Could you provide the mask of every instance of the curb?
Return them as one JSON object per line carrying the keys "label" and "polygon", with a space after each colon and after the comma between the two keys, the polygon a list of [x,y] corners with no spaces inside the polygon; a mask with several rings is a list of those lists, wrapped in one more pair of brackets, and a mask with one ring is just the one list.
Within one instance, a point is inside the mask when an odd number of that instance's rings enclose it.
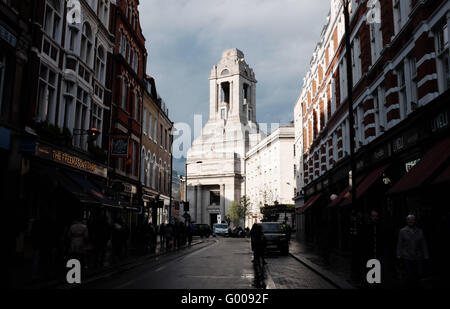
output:
{"label": "curb", "polygon": [[307,259],[302,257],[298,254],[296,254],[290,253],[290,257],[291,256],[298,261],[303,264],[324,279],[339,289],[356,289],[356,288],[345,280],[339,277],[327,270],[311,262]]}

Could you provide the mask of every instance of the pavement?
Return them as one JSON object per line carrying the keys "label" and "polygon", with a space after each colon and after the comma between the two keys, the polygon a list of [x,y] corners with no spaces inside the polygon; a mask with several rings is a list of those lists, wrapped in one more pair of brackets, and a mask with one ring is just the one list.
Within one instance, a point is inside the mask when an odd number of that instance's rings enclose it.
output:
{"label": "pavement", "polygon": [[[104,267],[94,268],[92,267],[82,270],[82,277],[84,282],[89,282],[131,269],[145,262],[150,259],[157,258],[161,256],[168,255],[191,248],[204,242],[203,239],[195,236],[190,246],[186,244],[178,249],[167,250],[166,248],[160,246],[159,237],[155,251],[155,252],[147,254],[136,254],[133,248],[126,257],[124,257],[119,261],[115,263],[110,262],[112,259],[110,250],[106,253]],[[54,279],[50,280],[44,280],[25,285],[26,290],[27,289],[71,288],[71,286],[65,283],[64,279]]]}
{"label": "pavement", "polygon": [[319,275],[335,287],[341,289],[354,289],[358,287],[352,278],[350,266],[351,262],[349,258],[341,255],[325,254],[321,251],[312,249],[313,248],[301,243],[295,239],[291,239],[290,244],[290,255],[307,267]]}

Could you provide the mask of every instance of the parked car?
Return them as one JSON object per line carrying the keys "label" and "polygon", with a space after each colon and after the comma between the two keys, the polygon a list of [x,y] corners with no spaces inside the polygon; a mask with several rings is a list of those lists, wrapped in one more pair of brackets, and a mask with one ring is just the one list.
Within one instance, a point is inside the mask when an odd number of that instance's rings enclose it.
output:
{"label": "parked car", "polygon": [[245,233],[243,229],[240,226],[238,227],[235,226],[235,227],[229,229],[229,236],[232,237],[240,238],[241,237],[245,237]]}
{"label": "parked car", "polygon": [[228,226],[227,224],[215,223],[213,226],[213,235],[216,236],[216,235],[229,236],[228,230]]}
{"label": "parked car", "polygon": [[282,227],[281,223],[275,222],[263,222],[261,224],[263,233],[266,239],[266,251],[280,251],[282,255],[289,255],[289,244],[286,233]]}
{"label": "parked car", "polygon": [[211,228],[208,224],[194,224],[194,231],[193,235],[195,236],[206,237],[210,237],[213,233],[212,229]]}

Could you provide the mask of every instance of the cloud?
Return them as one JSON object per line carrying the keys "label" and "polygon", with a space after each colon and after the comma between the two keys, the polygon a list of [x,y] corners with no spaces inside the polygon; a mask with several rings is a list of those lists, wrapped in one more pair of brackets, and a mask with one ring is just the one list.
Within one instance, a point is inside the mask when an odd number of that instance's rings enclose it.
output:
{"label": "cloud", "polygon": [[172,121],[193,124],[193,113],[202,114],[205,122],[209,116],[209,83],[208,79],[212,66],[218,62],[224,50],[236,47],[244,52],[247,63],[254,69],[257,81],[257,118],[259,122],[281,122],[286,123],[293,118],[293,108],[300,91],[302,80],[308,69],[311,56],[318,41],[330,7],[330,0],[174,0],[141,0],[140,5],[140,21],[147,41],[148,57],[148,73],[155,77],[158,90],[169,107],[169,115]]}

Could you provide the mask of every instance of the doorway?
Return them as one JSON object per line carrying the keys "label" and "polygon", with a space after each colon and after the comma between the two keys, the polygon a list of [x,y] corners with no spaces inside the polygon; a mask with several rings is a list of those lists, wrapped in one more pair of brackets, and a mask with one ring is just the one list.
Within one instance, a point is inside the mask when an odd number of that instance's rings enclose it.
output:
{"label": "doorway", "polygon": [[213,224],[217,223],[217,218],[218,214],[210,214],[210,225],[212,230],[213,228]]}

